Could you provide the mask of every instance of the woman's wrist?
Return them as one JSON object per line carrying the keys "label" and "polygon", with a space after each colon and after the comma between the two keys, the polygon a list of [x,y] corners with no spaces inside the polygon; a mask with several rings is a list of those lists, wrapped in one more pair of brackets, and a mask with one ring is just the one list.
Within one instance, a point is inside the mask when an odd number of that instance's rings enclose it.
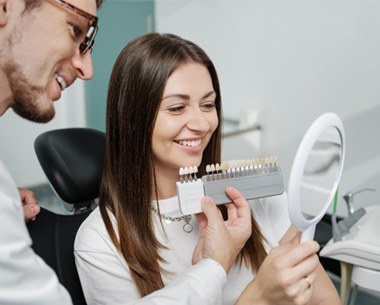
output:
{"label": "woman's wrist", "polygon": [[240,295],[238,299],[235,303],[234,305],[270,305],[270,304],[263,294],[264,289],[260,289],[258,281],[252,280],[246,287]]}

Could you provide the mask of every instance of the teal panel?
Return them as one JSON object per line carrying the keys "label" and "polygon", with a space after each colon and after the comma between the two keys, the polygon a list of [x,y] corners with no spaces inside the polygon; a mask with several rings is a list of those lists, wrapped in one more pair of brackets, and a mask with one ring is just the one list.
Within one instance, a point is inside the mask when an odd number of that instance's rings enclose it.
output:
{"label": "teal panel", "polygon": [[[85,89],[86,101],[86,126],[101,130],[105,130],[105,119],[106,97],[109,79],[113,65],[118,55],[124,46],[132,39],[150,30],[155,30],[152,28],[148,29],[150,21],[154,15],[154,1],[142,0],[138,1],[122,0],[106,0],[103,5],[98,14],[100,19],[99,26],[99,31],[96,40],[93,52],[94,78],[86,83]],[[151,28],[154,22],[150,22]]]}

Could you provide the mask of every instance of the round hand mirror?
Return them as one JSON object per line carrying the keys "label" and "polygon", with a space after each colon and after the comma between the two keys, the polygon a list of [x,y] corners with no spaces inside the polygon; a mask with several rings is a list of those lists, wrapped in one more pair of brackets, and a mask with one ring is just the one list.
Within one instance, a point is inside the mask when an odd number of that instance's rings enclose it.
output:
{"label": "round hand mirror", "polygon": [[288,189],[289,209],[290,219],[295,228],[302,232],[301,242],[307,240],[313,239],[316,225],[321,219],[327,211],[329,205],[332,201],[338,186],[342,171],[344,162],[345,148],[345,137],[343,125],[341,120],[335,113],[326,113],[316,119],[306,132],[297,151],[292,167],[289,182]]}

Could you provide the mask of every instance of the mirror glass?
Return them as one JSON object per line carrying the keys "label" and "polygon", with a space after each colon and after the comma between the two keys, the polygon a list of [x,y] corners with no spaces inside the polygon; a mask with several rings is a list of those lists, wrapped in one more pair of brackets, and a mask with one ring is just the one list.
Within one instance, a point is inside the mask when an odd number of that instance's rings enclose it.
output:
{"label": "mirror glass", "polygon": [[300,199],[301,211],[304,217],[309,220],[318,216],[326,204],[330,204],[333,199],[334,193],[334,186],[336,185],[339,173],[341,158],[341,150],[342,146],[340,134],[336,127],[331,126],[323,130],[312,147],[306,162],[303,174],[300,183]]}

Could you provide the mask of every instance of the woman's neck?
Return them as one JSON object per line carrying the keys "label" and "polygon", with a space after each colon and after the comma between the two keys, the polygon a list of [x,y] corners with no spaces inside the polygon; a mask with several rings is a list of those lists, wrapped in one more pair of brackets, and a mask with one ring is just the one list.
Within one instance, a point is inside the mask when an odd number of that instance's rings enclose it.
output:
{"label": "woman's neck", "polygon": [[156,198],[156,193],[153,194],[152,198],[157,199],[165,199],[173,197],[177,195],[176,184],[177,181],[179,181],[179,175],[177,170],[176,172],[171,174],[167,172],[163,173],[162,171],[156,171],[156,176],[157,192],[158,198]]}

